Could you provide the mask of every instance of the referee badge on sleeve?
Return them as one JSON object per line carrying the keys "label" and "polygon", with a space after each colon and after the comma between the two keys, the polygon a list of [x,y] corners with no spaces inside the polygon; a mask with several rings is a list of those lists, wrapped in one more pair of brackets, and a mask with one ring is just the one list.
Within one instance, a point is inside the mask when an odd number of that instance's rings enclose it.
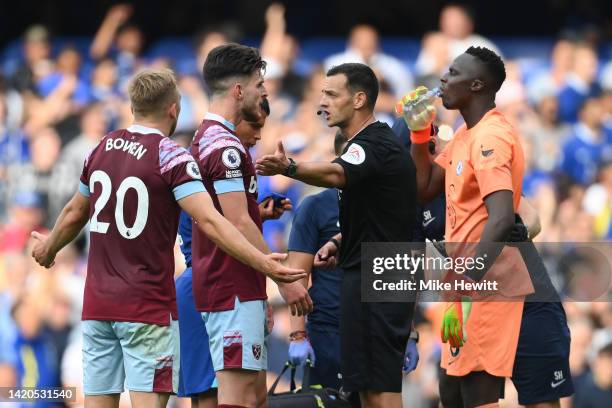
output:
{"label": "referee badge on sleeve", "polygon": [[362,164],[365,160],[366,156],[364,149],[360,145],[356,143],[352,143],[348,148],[346,152],[340,158],[348,163],[356,165]]}

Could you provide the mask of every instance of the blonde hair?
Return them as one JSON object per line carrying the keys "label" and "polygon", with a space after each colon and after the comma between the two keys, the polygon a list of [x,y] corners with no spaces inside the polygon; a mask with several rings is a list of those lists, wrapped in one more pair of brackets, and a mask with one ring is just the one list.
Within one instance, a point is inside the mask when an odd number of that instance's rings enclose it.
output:
{"label": "blonde hair", "polygon": [[129,96],[134,114],[140,116],[145,116],[153,114],[158,114],[171,104],[179,101],[179,93],[175,75],[173,71],[164,67],[163,69],[145,69],[137,73],[131,80],[129,84],[128,91]]}

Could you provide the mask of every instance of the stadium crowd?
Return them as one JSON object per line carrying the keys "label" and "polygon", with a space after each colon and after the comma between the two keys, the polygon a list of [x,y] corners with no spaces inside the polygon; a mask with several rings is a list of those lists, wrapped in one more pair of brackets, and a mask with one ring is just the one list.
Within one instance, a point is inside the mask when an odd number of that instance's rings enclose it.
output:
{"label": "stadium crowd", "polygon": [[[187,147],[208,107],[200,70],[209,51],[223,43],[242,40],[224,26],[208,27],[195,39],[193,49],[179,58],[163,53],[164,47],[145,47],[146,41],[138,27],[130,23],[131,6],[118,5],[111,8],[92,39],[76,42],[52,38],[46,27],[38,25],[28,28],[11,54],[9,47],[0,60],[0,386],[80,386],[82,379],[80,332],[79,328],[88,241],[85,235],[61,252],[51,270],[40,267],[29,257],[30,231],[47,229],[76,189],[85,156],[109,130],[129,126],[131,113],[126,94],[127,80],[142,67],[171,67],[177,74],[182,95],[182,107],[174,140]],[[560,33],[549,53],[538,58],[515,56],[506,60],[507,78],[495,102],[521,133],[527,160],[523,191],[538,210],[542,227],[537,242],[578,242],[609,241],[612,237],[612,61],[591,33]],[[436,86],[449,63],[470,45],[482,45],[503,52],[494,42],[477,34],[470,11],[460,6],[448,6],[441,12],[439,31],[424,34],[419,52],[413,59],[387,53],[375,27],[357,24],[348,37],[346,50],[319,60],[300,59],[300,43],[286,30],[283,7],[274,3],[266,12],[266,30],[258,47],[267,62],[266,81],[271,110],[253,158],[273,152],[279,140],[297,161],[333,160],[333,132],[316,116],[325,69],[343,62],[365,62],[375,70],[382,88],[376,107],[377,118],[392,124],[395,101],[415,85]],[[570,362],[576,388],[573,401],[562,401],[569,407],[594,407],[593,403],[612,400],[612,302],[567,302],[565,306],[572,335]],[[434,304],[420,304],[415,322],[421,337],[419,342],[420,364],[405,380],[404,394],[411,407],[437,407],[437,371],[441,346],[438,334],[439,308]],[[279,371],[286,360],[290,328],[288,312],[278,293],[267,293],[275,308],[275,323],[270,345],[269,364],[271,372]],[[259,193],[263,198],[273,191],[285,195],[298,205],[303,197],[320,191],[286,177],[259,177]],[[285,251],[292,215],[265,224],[264,235],[272,251]],[[457,128],[460,118],[457,112],[441,110],[437,122]],[[547,265],[555,283],[563,280],[557,264],[549,256]],[[177,274],[185,269],[178,245],[175,255]],[[508,385],[505,407],[517,406],[511,389]]]}

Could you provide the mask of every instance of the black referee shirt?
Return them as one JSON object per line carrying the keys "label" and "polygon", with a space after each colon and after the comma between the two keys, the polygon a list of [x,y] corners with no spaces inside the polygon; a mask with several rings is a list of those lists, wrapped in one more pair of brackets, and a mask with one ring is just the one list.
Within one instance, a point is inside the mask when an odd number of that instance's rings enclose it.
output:
{"label": "black referee shirt", "polygon": [[416,170],[409,152],[400,142],[388,125],[377,121],[369,125],[349,141],[341,156],[333,161],[344,168],[346,179],[346,186],[339,191],[340,223],[342,242],[339,261],[342,269],[359,268],[361,261],[361,242],[412,242],[412,232],[415,226],[417,198],[416,187]]}

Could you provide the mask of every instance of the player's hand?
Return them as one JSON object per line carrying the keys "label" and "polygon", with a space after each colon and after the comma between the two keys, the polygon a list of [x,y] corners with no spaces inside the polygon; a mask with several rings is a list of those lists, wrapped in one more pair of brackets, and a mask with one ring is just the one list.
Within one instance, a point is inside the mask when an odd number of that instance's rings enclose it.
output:
{"label": "player's hand", "polygon": [[328,242],[321,247],[315,256],[314,261],[314,266],[320,268],[335,268],[337,262],[336,257],[338,250],[337,246],[333,242]]}
{"label": "player's hand", "polygon": [[309,359],[314,367],[315,363],[315,354],[313,349],[307,337],[300,340],[291,341],[289,347],[289,361],[292,365],[296,366],[300,365],[304,363]]}
{"label": "player's hand", "polygon": [[467,341],[467,333],[466,328],[472,305],[472,298],[467,296],[462,296],[461,301],[449,302],[443,317],[441,332],[441,339],[443,343],[449,343],[451,347],[456,348],[462,347]]}
{"label": "player's hand", "polygon": [[416,342],[414,339],[410,338],[407,343],[404,355],[404,359],[403,370],[405,374],[412,372],[417,367],[419,359],[419,355]]}
{"label": "player's hand", "polygon": [[266,321],[267,329],[268,333],[271,333],[274,327],[274,322],[273,311],[272,307],[269,302],[266,302],[267,306],[266,315]]}
{"label": "player's hand", "polygon": [[290,163],[286,156],[282,141],[279,141],[277,147],[276,152],[272,155],[265,155],[258,160],[257,160],[255,168],[256,168],[258,174],[268,176],[283,174],[288,167]]}
{"label": "player's hand", "polygon": [[417,131],[430,128],[436,116],[436,110],[434,105],[429,101],[423,101],[416,103],[420,97],[429,91],[425,86],[419,86],[419,87],[409,92],[403,96],[401,100],[396,103],[396,114],[403,117],[411,131]]}
{"label": "player's hand", "polygon": [[287,256],[287,254],[272,253],[265,256],[266,260],[261,269],[262,272],[273,280],[278,283],[280,282],[289,283],[305,278],[307,275],[303,269],[299,269],[289,268],[281,264],[280,261],[285,260]]}
{"label": "player's hand", "polygon": [[529,240],[529,233],[527,228],[523,222],[519,218],[515,223],[511,230],[508,238],[508,242],[525,242]]}
{"label": "player's hand", "polygon": [[293,207],[290,199],[286,199],[282,200],[280,206],[274,206],[274,198],[270,197],[258,205],[261,217],[263,221],[279,219],[283,215],[285,211],[289,211],[293,209]]}
{"label": "player's hand", "polygon": [[278,285],[280,294],[286,302],[290,308],[291,314],[295,316],[303,316],[313,311],[313,302],[307,290],[302,283],[303,282],[297,282],[287,283]]}
{"label": "player's hand", "polygon": [[54,261],[56,254],[50,251],[47,245],[47,236],[46,236],[35,231],[31,232],[31,236],[34,240],[34,245],[32,251],[32,256],[36,261],[37,263],[46,268],[49,268],[53,266],[55,262]]}

